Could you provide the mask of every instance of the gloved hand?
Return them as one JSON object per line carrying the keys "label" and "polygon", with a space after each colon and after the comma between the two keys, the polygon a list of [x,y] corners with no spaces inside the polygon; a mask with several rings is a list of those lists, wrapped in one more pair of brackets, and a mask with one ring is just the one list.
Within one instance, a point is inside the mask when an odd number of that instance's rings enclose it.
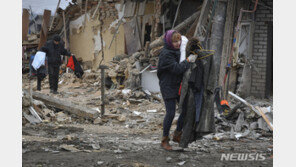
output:
{"label": "gloved hand", "polygon": [[197,55],[194,55],[193,54],[189,55],[189,57],[187,59],[188,62],[195,62],[195,61],[197,57]]}

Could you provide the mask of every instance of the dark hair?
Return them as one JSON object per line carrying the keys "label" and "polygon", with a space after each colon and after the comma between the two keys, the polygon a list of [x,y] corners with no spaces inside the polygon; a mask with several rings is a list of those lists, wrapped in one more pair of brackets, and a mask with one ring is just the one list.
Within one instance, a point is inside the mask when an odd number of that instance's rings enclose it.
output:
{"label": "dark hair", "polygon": [[53,40],[59,42],[60,42],[61,39],[59,35],[54,35]]}

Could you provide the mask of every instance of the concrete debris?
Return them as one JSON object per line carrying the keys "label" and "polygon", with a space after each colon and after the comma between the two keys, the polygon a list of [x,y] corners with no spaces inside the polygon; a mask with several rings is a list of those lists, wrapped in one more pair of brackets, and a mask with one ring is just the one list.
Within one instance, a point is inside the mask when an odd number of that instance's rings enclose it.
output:
{"label": "concrete debris", "polygon": [[148,113],[156,113],[158,111],[155,109],[151,110],[147,110]]}
{"label": "concrete debris", "polygon": [[102,124],[103,123],[101,118],[100,117],[96,118],[93,122],[95,124]]}
{"label": "concrete debris", "polygon": [[64,113],[63,112],[59,112],[56,114],[56,118],[58,122],[71,122],[71,117],[70,117]]}
{"label": "concrete debris", "polygon": [[186,162],[187,161],[184,161],[177,163],[179,166],[183,166]]}
{"label": "concrete debris", "polygon": [[98,160],[97,165],[101,165],[104,164],[104,161],[99,161]]}
{"label": "concrete debris", "polygon": [[99,150],[101,148],[99,144],[93,144],[91,145],[94,150]]}
{"label": "concrete debris", "polygon": [[244,112],[241,112],[236,122],[235,129],[233,129],[237,132],[240,132],[242,127],[242,125],[244,122]]}
{"label": "concrete debris", "polygon": [[167,157],[166,160],[167,164],[168,163],[172,162],[172,158],[171,157]]}
{"label": "concrete debris", "polygon": [[[272,98],[266,99],[258,99],[247,95],[242,98],[229,91],[230,98],[227,98],[230,108],[229,115],[220,114],[215,108],[215,133],[208,134],[189,144],[188,148],[178,147],[178,143],[171,142],[174,151],[179,153],[171,153],[160,149],[163,121],[166,111],[163,99],[160,92],[157,74],[158,58],[164,43],[163,36],[156,37],[172,25],[172,12],[168,7],[176,8],[177,2],[157,1],[89,0],[91,1],[73,0],[66,9],[58,8],[53,24],[53,30],[48,33],[48,39],[52,39],[51,35],[69,31],[69,36],[61,36],[69,49],[77,55],[77,59],[84,71],[82,78],[77,78],[72,70],[66,67],[65,63],[61,66],[58,85],[58,94],[50,93],[48,76],[42,81],[41,90],[37,90],[37,78],[30,73],[29,62],[29,56],[34,54],[32,47],[37,49],[40,37],[31,31],[22,47],[27,47],[23,57],[22,77],[23,85],[22,103],[23,165],[28,166],[40,165],[45,166],[78,166],[82,164],[86,166],[214,166],[207,161],[215,161],[213,157],[217,158],[217,154],[239,152],[267,152],[269,158],[274,149],[265,147],[272,145],[273,121],[273,109]],[[195,8],[184,12],[178,18],[179,25],[173,28],[189,38],[202,34],[208,37],[200,39],[214,39],[215,33],[212,23],[207,21],[211,17],[208,13],[214,12],[215,7],[208,1],[190,1]],[[230,5],[227,14],[233,18],[226,18],[227,25],[232,25],[224,34],[226,48],[230,48],[227,43],[231,42],[229,37],[233,30],[232,20],[238,17],[235,11],[240,10],[230,4],[244,8],[250,5],[233,1],[218,1],[218,4]],[[239,64],[230,72],[229,90],[238,92],[237,83],[242,83],[242,76],[233,76],[233,72],[240,71],[243,66]],[[58,154],[45,154],[58,161],[49,163],[47,161],[38,162],[44,151]],[[131,34],[139,37],[140,41],[132,39],[135,44],[140,42],[139,48],[129,44],[128,38]],[[131,24],[131,19],[136,20],[135,30],[130,33],[124,33],[127,29],[126,25]],[[170,133],[170,137],[175,129],[180,113],[176,112]],[[108,67],[102,79],[101,69],[96,69],[102,64]],[[230,54],[230,49],[223,48],[222,57]],[[249,23],[243,31],[251,30],[255,23]],[[239,34],[246,37],[251,46],[252,40],[241,30]],[[229,162],[224,161],[216,164],[218,166],[229,166]],[[61,21],[61,13],[66,15],[66,24]],[[128,55],[124,53],[132,47],[137,48]],[[260,76],[260,81],[269,75],[268,71]],[[65,151],[74,152],[81,152],[78,154],[64,154]],[[242,162],[230,162],[235,166],[239,166]],[[104,97],[100,89],[104,82]],[[105,45],[112,46],[109,50],[103,49]],[[179,1],[180,4],[187,3],[187,8],[189,2]],[[219,9],[213,16],[219,16]],[[76,44],[86,50],[79,50]],[[236,49],[238,51],[247,51],[247,49]],[[141,17],[132,17],[134,13]],[[209,41],[200,41],[206,45]],[[36,26],[34,21],[29,26]],[[222,76],[226,71],[219,71]],[[215,65],[220,63],[216,58]],[[256,162],[252,162],[253,166],[257,166]],[[104,107],[104,114],[100,111]],[[98,12],[93,11],[97,7]],[[191,16],[184,20],[185,16]],[[236,63],[248,63],[240,61]],[[130,160],[135,157],[135,161]]]}
{"label": "concrete debris", "polygon": [[72,152],[77,152],[82,151],[74,147],[74,145],[70,145],[64,144],[60,146],[60,150],[61,149]]}

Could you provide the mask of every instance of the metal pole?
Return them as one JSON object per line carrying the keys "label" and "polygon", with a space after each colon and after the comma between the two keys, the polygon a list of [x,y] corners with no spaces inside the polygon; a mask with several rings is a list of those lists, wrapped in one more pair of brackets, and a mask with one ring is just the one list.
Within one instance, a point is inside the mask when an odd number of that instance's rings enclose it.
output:
{"label": "metal pole", "polygon": [[100,70],[101,68],[101,102],[102,100],[101,109],[101,116],[103,116],[105,112],[105,69],[108,69],[108,67],[104,65],[100,65],[99,68]]}

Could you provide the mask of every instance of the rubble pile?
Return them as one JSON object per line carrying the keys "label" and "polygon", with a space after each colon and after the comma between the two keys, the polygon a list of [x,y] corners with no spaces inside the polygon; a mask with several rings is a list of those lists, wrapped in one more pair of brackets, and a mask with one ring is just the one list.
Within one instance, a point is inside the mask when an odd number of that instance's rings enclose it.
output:
{"label": "rubble pile", "polygon": [[[272,130],[265,121],[262,117],[257,114],[248,107],[239,102],[238,102],[231,98],[230,106],[233,106],[230,112],[227,116],[222,115],[217,112],[215,114],[216,133],[205,136],[203,137],[207,139],[221,140],[230,139],[239,140],[240,138],[261,139],[267,139],[264,137],[268,137],[272,136]],[[253,106],[257,107],[257,106],[261,108],[268,119],[272,123],[273,118],[273,114],[272,99],[271,101],[256,99],[252,97],[245,99],[250,102]]]}

